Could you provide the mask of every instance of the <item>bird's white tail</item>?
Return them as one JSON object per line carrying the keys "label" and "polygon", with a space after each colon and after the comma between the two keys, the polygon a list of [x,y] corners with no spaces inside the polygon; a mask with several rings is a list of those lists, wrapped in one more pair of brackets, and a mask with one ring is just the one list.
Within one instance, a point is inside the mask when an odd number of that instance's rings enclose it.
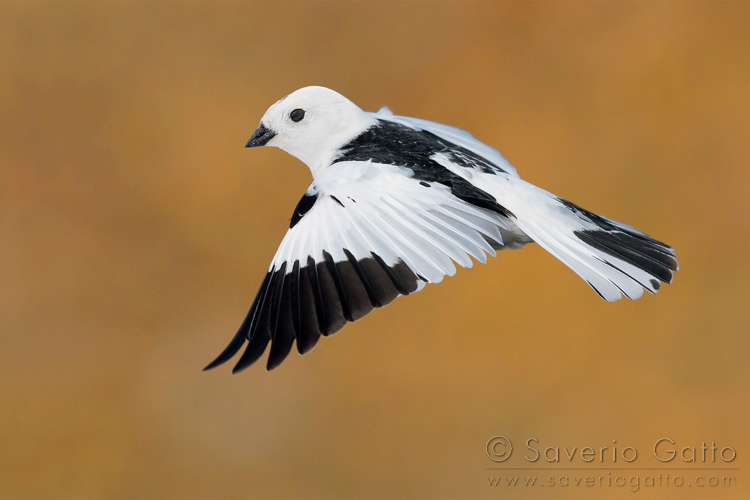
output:
{"label": "bird's white tail", "polygon": [[617,301],[624,295],[631,300],[642,296],[644,288],[652,294],[659,290],[660,282],[671,283],[674,271],[679,269],[673,248],[629,226],[588,211],[520,179],[507,179],[504,186],[487,186],[487,191],[496,195],[497,201],[513,214],[508,218],[528,236],[578,274],[606,301]]}

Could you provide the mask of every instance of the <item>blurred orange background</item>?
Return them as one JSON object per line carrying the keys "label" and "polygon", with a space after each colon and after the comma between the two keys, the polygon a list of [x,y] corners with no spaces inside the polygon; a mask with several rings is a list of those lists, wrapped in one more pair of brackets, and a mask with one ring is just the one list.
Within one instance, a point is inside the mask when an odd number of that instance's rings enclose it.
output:
{"label": "blurred orange background", "polygon": [[[748,365],[750,212],[750,5],[743,2],[367,3],[307,2],[4,2],[0,12],[0,498],[750,498]],[[510,252],[375,312],[268,374],[261,363],[233,377],[228,365],[204,374],[201,369],[223,349],[244,317],[301,195],[312,179],[306,166],[277,149],[243,147],[269,105],[295,89],[312,84],[332,87],[369,111],[388,104],[394,112],[460,126],[502,151],[524,178],[584,207],[626,222],[676,247],[681,266],[673,285],[638,301],[602,302],[579,278],[536,245]],[[714,443],[736,450],[735,470],[713,473],[737,477],[734,487],[645,487],[489,487],[492,466],[484,446],[495,435],[507,436],[517,448],[512,463],[523,467],[524,440],[538,438],[540,447],[633,446],[640,453],[636,466],[655,465],[650,449],[658,438],[669,437],[680,447]]]}

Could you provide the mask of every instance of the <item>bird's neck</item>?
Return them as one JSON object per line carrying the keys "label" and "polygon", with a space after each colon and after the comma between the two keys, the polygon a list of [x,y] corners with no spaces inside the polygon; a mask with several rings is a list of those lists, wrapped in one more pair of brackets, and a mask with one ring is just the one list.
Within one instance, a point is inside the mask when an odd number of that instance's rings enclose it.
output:
{"label": "bird's neck", "polygon": [[[329,132],[324,139],[315,144],[310,144],[299,154],[295,156],[301,160],[309,167],[314,178],[336,161],[348,144],[352,143],[358,137],[377,123],[377,119],[363,112],[345,126],[336,131]],[[326,147],[321,146],[326,143]]]}

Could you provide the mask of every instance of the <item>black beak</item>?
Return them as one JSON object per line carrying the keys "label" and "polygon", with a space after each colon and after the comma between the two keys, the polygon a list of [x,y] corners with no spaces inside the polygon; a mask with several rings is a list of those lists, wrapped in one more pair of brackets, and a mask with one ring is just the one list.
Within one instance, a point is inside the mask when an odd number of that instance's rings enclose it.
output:
{"label": "black beak", "polygon": [[266,145],[271,139],[277,135],[274,131],[265,127],[261,122],[258,127],[252,135],[246,144],[246,148],[253,147],[257,147]]}

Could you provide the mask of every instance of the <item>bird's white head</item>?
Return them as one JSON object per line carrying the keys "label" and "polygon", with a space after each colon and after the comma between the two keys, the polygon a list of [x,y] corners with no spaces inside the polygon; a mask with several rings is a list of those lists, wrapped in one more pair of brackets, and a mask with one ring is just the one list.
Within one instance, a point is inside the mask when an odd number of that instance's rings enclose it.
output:
{"label": "bird's white head", "polygon": [[314,177],[321,169],[329,166],[343,146],[376,123],[376,119],[343,96],[332,90],[324,87],[310,86],[298,90],[281,99],[270,107],[263,116],[259,126],[247,143],[245,147],[270,146],[277,147],[298,158],[309,166]]}

